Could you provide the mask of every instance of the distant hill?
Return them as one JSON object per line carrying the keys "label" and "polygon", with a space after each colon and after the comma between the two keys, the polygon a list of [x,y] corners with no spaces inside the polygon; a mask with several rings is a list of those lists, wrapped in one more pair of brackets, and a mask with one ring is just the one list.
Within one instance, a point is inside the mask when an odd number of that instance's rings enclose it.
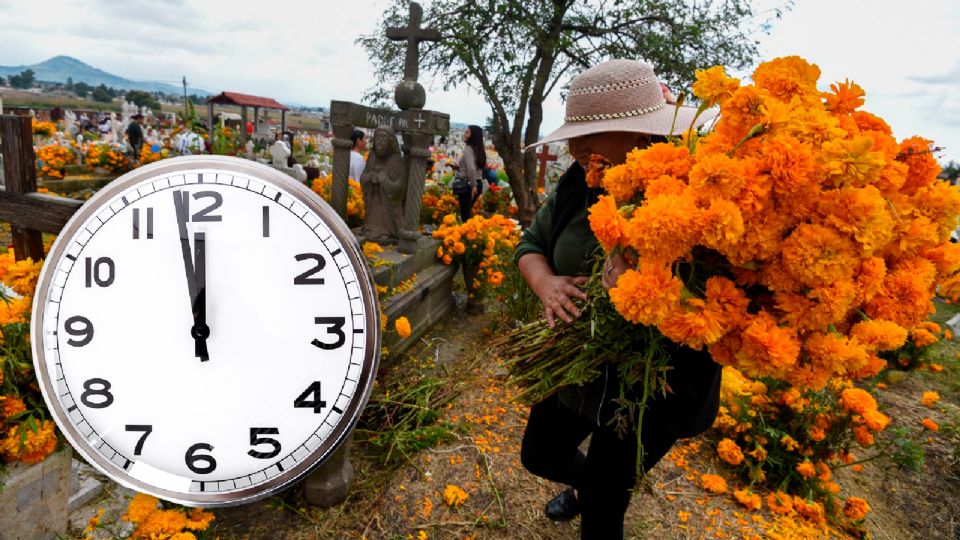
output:
{"label": "distant hill", "polygon": [[[138,90],[150,92],[160,92],[177,95],[183,92],[182,87],[164,83],[145,81],[135,81],[111,74],[68,56],[56,56],[38,64],[15,66],[0,66],[0,76],[16,75],[27,69],[32,69],[35,73],[36,80],[50,82],[66,83],[68,78],[72,78],[74,83],[81,82],[94,86],[102,84],[118,89],[129,90]],[[206,91],[188,87],[190,93],[206,96],[212,94]]]}

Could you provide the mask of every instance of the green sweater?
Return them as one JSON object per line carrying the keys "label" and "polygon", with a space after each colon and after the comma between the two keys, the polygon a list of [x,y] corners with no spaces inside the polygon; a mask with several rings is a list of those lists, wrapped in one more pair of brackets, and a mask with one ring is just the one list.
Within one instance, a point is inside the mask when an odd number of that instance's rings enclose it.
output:
{"label": "green sweater", "polygon": [[[584,199],[582,207],[573,217],[557,239],[553,254],[554,265],[557,275],[573,276],[590,275],[592,259],[598,243],[589,225],[586,199]],[[529,253],[539,253],[546,257],[552,228],[557,190],[551,193],[538,211],[532,224],[524,230],[515,251],[515,260],[519,261],[522,256]]]}

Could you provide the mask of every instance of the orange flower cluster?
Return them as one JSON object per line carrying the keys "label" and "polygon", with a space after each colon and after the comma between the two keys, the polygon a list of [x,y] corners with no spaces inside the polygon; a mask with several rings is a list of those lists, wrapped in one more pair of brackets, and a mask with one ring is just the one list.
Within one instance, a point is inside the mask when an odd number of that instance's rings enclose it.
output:
{"label": "orange flower cluster", "polygon": [[434,186],[427,189],[422,197],[421,216],[421,224],[439,225],[445,216],[451,214],[457,214],[459,211],[459,204],[457,198],[451,193],[437,186]]}
{"label": "orange flower cluster", "polygon": [[627,154],[625,163],[605,170],[600,183],[607,193],[590,210],[590,225],[606,251],[626,250],[638,255],[639,264],[623,274],[609,295],[617,310],[632,323],[656,326],[665,337],[698,349],[708,347],[715,360],[755,376],[771,376],[803,388],[822,389],[832,376],[859,377],[874,375],[885,365],[877,353],[897,348],[933,310],[932,298],[939,285],[941,293],[960,299],[960,245],[948,242],[960,214],[960,189],[936,178],[939,170],[928,140],[915,137],[897,143],[883,119],[859,110],[864,92],[850,82],[834,85],[828,94],[817,91],[819,68],[796,56],[766,61],[753,74],[754,85],[743,86],[716,68],[699,73],[695,90],[704,102],[720,104],[722,113],[712,132],[701,137],[694,133]]}
{"label": "orange flower cluster", "polygon": [[516,223],[498,213],[487,219],[480,215],[474,216],[465,223],[458,223],[456,214],[448,214],[443,219],[440,227],[432,233],[433,237],[442,240],[442,245],[437,248],[437,256],[446,266],[455,263],[479,267],[474,289],[486,284],[496,287],[500,285],[504,278],[503,267],[510,262],[510,255],[520,239]]}
{"label": "orange flower cluster", "polygon": [[85,163],[95,167],[102,167],[114,173],[127,171],[131,166],[126,157],[118,148],[105,144],[92,144],[87,147],[85,155]]}
{"label": "orange flower cluster", "polygon": [[[348,179],[347,212],[347,222],[350,227],[356,227],[362,225],[365,217],[365,205],[364,205],[362,188],[358,182],[352,179]],[[329,203],[332,201],[332,187],[333,177],[331,173],[324,177],[319,177],[313,181],[311,189]]]}
{"label": "orange flower cluster", "polygon": [[[836,514],[839,510],[835,498],[840,488],[833,480],[833,467],[852,464],[856,457],[847,450],[855,443],[865,448],[874,444],[874,435],[887,427],[891,419],[878,411],[876,399],[867,391],[853,386],[849,381],[835,379],[822,390],[802,390],[774,380],[759,381],[748,378],[735,368],[724,366],[721,387],[721,407],[713,427],[721,438],[717,444],[717,451],[720,458],[738,469],[751,483],[762,483],[783,491],[780,497],[767,501],[771,509],[778,508],[787,514],[793,511],[800,513],[797,500],[806,500],[795,496],[791,500],[788,494],[797,494],[818,502],[809,502],[820,510],[809,510],[822,521],[824,507]],[[729,458],[738,455],[740,460]]]}
{"label": "orange flower cluster", "polygon": [[76,155],[70,148],[56,144],[50,144],[36,149],[36,156],[38,169],[37,173],[42,176],[48,176],[58,178],[63,178],[65,166],[76,162]]}
{"label": "orange flower cluster", "polygon": [[192,531],[206,531],[215,518],[214,514],[198,508],[189,509],[177,507],[165,508],[156,497],[138,493],[129,502],[127,510],[122,519],[133,524],[135,528],[130,538],[135,539],[148,539],[163,538],[173,540],[196,540],[196,536]]}
{"label": "orange flower cluster", "polygon": [[156,145],[157,150],[156,152],[152,151],[154,147],[149,144],[144,143],[141,148],[140,153],[140,157],[137,166],[141,166],[156,162],[169,157],[169,149]]}
{"label": "orange flower cluster", "polygon": [[57,129],[56,125],[51,122],[38,121],[34,118],[32,121],[32,132],[34,136],[51,137],[56,133]]}

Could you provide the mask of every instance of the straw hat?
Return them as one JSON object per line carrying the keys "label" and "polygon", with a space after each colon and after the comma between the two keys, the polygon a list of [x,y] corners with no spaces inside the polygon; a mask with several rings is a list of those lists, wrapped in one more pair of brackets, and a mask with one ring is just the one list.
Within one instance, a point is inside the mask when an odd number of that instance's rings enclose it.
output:
{"label": "straw hat", "polygon": [[[566,102],[566,113],[563,125],[530,147],[601,132],[636,132],[657,135],[667,135],[683,133],[691,124],[698,109],[691,107],[677,107],[666,102],[661,85],[650,65],[641,61],[621,59],[613,59],[587,69],[572,80]],[[703,111],[696,121],[698,127],[717,116],[718,110]]]}

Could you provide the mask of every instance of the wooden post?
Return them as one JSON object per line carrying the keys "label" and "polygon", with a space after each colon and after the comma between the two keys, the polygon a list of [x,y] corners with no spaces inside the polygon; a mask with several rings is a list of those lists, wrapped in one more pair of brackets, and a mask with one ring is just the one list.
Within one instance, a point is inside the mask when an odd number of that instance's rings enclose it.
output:
{"label": "wooden post", "polygon": [[[253,121],[254,131],[254,132],[255,137],[256,135],[259,131],[259,107],[254,107]],[[244,128],[245,130],[245,125]]]}
{"label": "wooden post", "polygon": [[[281,112],[281,134],[285,133],[286,131],[286,124],[287,126],[286,117],[286,109],[282,109]],[[291,141],[291,147],[292,145],[292,139]],[[291,150],[292,152],[292,147]]]}
{"label": "wooden post", "polygon": [[[4,167],[6,192],[15,195],[36,192],[36,183],[35,156],[33,147],[32,122],[30,116],[1,116],[0,121],[0,140],[2,140],[2,152],[4,156]],[[32,258],[35,262],[44,258],[42,237],[39,231],[25,229],[15,224],[11,224],[14,253],[17,260]]]}
{"label": "wooden post", "polygon": [[214,102],[208,102],[208,128],[210,137],[212,143],[212,139],[215,126],[214,125]]}
{"label": "wooden post", "polygon": [[241,124],[242,142],[245,144],[250,138],[250,137],[247,131],[247,125],[248,119],[247,110],[248,110],[246,106],[241,106]]}

